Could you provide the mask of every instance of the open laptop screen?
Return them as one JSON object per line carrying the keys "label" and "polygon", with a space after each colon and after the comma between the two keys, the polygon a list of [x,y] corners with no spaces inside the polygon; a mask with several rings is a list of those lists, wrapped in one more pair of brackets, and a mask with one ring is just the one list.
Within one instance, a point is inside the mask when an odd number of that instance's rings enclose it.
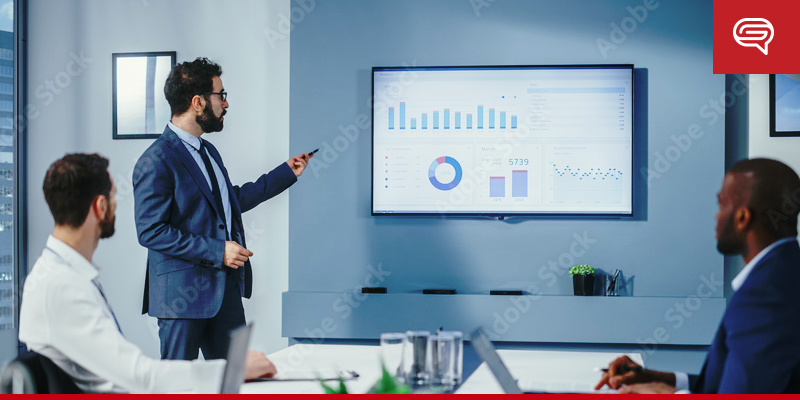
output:
{"label": "open laptop screen", "polygon": [[520,394],[524,393],[519,388],[515,380],[497,353],[491,342],[480,327],[471,334],[471,341],[474,348],[480,357],[488,366],[506,394]]}
{"label": "open laptop screen", "polygon": [[226,365],[220,390],[220,394],[238,394],[242,383],[244,382],[246,357],[248,350],[253,323],[235,329],[230,332],[230,339]]}

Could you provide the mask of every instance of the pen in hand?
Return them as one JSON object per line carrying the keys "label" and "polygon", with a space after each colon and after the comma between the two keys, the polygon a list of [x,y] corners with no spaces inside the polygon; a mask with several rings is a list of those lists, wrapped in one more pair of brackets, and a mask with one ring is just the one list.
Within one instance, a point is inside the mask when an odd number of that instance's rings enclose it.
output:
{"label": "pen in hand", "polygon": [[[617,368],[617,372],[620,374],[624,374],[628,372],[641,372],[645,369],[644,368],[640,366],[635,366],[631,367],[624,365],[622,365]],[[610,370],[607,368],[599,368],[599,367],[594,369],[595,372],[607,372]]]}

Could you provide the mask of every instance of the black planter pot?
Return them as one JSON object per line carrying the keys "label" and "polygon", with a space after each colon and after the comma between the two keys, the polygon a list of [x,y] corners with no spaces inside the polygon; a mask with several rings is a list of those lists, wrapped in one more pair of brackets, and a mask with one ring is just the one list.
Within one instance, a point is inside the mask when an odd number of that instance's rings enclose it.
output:
{"label": "black planter pot", "polygon": [[577,275],[572,275],[573,283],[574,295],[579,296],[592,296],[594,293],[594,274],[583,275],[579,275],[575,274]]}

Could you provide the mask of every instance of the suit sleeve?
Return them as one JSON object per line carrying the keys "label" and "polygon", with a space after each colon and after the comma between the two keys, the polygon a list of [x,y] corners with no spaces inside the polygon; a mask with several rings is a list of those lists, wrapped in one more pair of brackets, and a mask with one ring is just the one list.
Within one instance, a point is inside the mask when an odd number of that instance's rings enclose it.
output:
{"label": "suit sleeve", "polygon": [[241,186],[234,186],[235,193],[239,200],[243,213],[254,208],[263,202],[279,194],[294,184],[298,180],[291,168],[287,163],[283,163],[268,173],[263,175],[257,181],[247,183]]}
{"label": "suit sleeve", "polygon": [[797,339],[797,334],[800,330],[800,320],[792,309],[794,303],[775,295],[775,289],[763,286],[758,288],[758,293],[747,293],[736,306],[736,312],[730,312],[732,318],[726,322],[727,335],[726,342],[729,352],[725,361],[718,393],[779,393],[786,388],[800,355],[800,346]]}
{"label": "suit sleeve", "polygon": [[135,203],[136,224],[139,242],[142,246],[165,255],[197,264],[221,268],[223,264],[225,241],[182,231],[169,224],[170,220],[175,188],[175,180],[163,160],[152,152],[148,151],[140,159],[134,169],[133,179]]}

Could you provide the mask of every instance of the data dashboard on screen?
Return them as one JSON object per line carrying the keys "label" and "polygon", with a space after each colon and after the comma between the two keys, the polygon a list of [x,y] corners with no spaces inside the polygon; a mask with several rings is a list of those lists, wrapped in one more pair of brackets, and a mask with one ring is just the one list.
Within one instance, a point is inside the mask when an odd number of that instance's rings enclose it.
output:
{"label": "data dashboard on screen", "polygon": [[577,66],[446,67],[373,68],[373,112],[372,215],[423,214],[486,215],[633,215],[633,65],[581,65]]}

